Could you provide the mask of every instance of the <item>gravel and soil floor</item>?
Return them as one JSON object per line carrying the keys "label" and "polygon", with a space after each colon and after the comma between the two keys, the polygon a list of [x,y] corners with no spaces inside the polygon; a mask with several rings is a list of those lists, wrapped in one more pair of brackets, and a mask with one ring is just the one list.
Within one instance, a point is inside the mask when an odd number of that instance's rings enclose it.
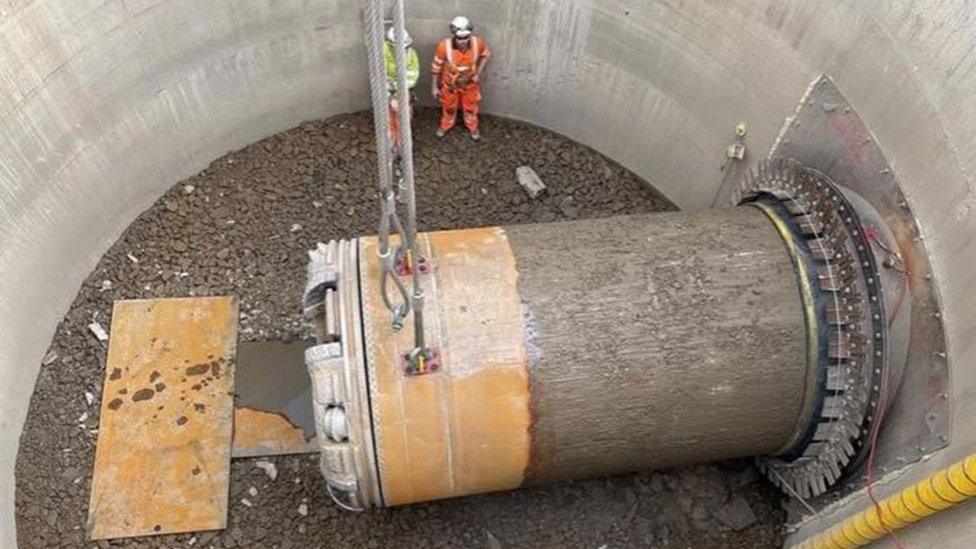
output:
{"label": "gravel and soil floor", "polygon": [[[310,335],[298,305],[305,278],[306,251],[318,242],[374,233],[377,209],[374,191],[375,154],[369,113],[358,113],[305,124],[223,156],[199,174],[174,186],[127,229],[88,277],[58,329],[40,371],[18,455],[16,487],[18,538],[22,548],[86,547],[85,525],[106,351],[85,327],[94,319],[107,328],[114,299],[234,294],[240,297],[242,340],[292,340]],[[249,459],[232,463],[230,523],[225,531],[103,542],[99,546],[156,547],[586,547],[779,547],[784,516],[778,497],[747,461],[577,482],[357,514],[341,511],[329,500],[315,462],[308,455],[274,458],[280,475],[273,481]],[[419,213],[422,230],[537,222],[667,210],[672,208],[634,175],[586,147],[527,124],[487,116],[481,143],[474,144],[458,131],[439,141],[433,137],[435,113],[421,108],[415,125]],[[544,196],[532,201],[515,181],[514,169],[522,164],[534,167],[550,188]]]}

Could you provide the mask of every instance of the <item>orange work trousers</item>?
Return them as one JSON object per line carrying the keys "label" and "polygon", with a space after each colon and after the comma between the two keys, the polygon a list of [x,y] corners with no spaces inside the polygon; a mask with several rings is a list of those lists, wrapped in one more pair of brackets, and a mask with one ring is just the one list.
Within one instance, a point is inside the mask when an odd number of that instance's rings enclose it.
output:
{"label": "orange work trousers", "polygon": [[479,130],[479,105],[482,98],[479,83],[470,83],[461,88],[453,89],[442,85],[440,98],[442,109],[442,115],[440,123],[440,127],[443,131],[447,131],[454,127],[459,105],[463,111],[464,124],[471,133]]}
{"label": "orange work trousers", "polygon": [[[389,103],[390,125],[390,136],[393,143],[393,152],[396,157],[402,154],[402,137],[400,129],[399,110],[399,101],[397,96],[391,95]],[[413,97],[411,93],[409,115],[412,120],[414,114],[413,107]]]}

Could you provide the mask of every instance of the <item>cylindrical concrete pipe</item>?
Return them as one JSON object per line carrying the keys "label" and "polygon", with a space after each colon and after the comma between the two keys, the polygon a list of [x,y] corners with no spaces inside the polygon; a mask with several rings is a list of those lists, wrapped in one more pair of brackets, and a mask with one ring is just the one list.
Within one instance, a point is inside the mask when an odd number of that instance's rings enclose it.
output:
{"label": "cylindrical concrete pipe", "polygon": [[574,478],[686,463],[735,457],[784,453],[796,445],[811,419],[813,394],[805,351],[803,309],[791,259],[772,223],[757,208],[747,207],[693,214],[671,214],[509,227],[494,234],[509,246],[517,278],[514,308],[521,304],[528,359],[531,451],[526,481]]}
{"label": "cylindrical concrete pipe", "polygon": [[[860,233],[852,216],[849,231],[802,226],[818,213],[795,206],[792,213],[766,180],[745,193],[742,206],[731,209],[428,233],[418,241],[430,268],[424,275],[426,334],[433,366],[421,376],[406,370],[413,334],[393,330],[382,293],[377,238],[321,245],[311,256],[305,311],[318,322],[320,344],[306,355],[313,380],[324,473],[332,489],[350,506],[394,505],[517,487],[534,483],[748,456],[783,456],[769,466],[822,459],[823,465],[783,481],[798,490],[817,494],[839,478],[841,469],[855,457],[865,412],[854,405],[876,399],[868,393],[844,396],[842,385],[862,387],[872,379],[872,361],[859,358],[889,349],[881,326],[870,348],[857,341],[863,324],[847,301],[828,299],[830,290],[852,294],[878,289],[883,280],[855,272],[839,234]],[[808,176],[796,192],[841,213],[850,210],[838,191],[818,197],[806,193],[817,184]],[[847,404],[852,428],[830,436],[816,427],[822,414],[837,419]],[[835,271],[830,277],[815,269],[818,258]],[[839,458],[824,449],[835,443],[845,447]]]}

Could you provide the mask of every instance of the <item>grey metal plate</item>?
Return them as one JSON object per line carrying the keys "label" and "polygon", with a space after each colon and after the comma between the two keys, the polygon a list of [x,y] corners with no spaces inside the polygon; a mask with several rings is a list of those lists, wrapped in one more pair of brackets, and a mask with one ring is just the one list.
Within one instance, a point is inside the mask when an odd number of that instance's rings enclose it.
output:
{"label": "grey metal plate", "polygon": [[[878,211],[893,232],[908,271],[912,312],[907,363],[900,387],[885,419],[875,453],[874,478],[879,477],[910,464],[948,444],[949,430],[949,383],[945,335],[941,321],[939,302],[926,250],[915,219],[903,196],[897,179],[874,138],[856,112],[829,78],[821,77],[811,87],[775,144],[770,156],[794,158],[804,165],[822,172],[840,186],[849,188],[865,199]],[[836,490],[808,503],[818,508],[865,486],[867,472],[863,466]]]}
{"label": "grey metal plate", "polygon": [[306,341],[282,342],[239,342],[237,357],[237,378],[235,388],[234,442],[232,456],[236,458],[313,452],[318,451],[313,441],[315,428],[312,405],[311,384],[304,360],[304,350],[314,344]]}

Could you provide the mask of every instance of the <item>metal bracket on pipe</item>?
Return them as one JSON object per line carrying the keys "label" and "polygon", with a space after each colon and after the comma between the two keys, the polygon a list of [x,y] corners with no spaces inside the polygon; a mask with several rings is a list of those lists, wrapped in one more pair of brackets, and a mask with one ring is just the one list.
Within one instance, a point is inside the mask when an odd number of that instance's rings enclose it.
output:
{"label": "metal bracket on pipe", "polygon": [[[405,251],[401,248],[399,248],[395,265],[395,271],[398,276],[409,276],[413,274],[413,268],[412,261],[408,260],[409,250]],[[427,275],[430,271],[430,267],[426,258],[421,257],[416,260],[417,272],[421,275]]]}
{"label": "metal bracket on pipe", "polygon": [[441,363],[440,353],[436,350],[426,349],[417,349],[402,356],[401,357],[401,368],[406,376],[415,376],[435,373],[440,369]]}
{"label": "metal bracket on pipe", "polygon": [[333,242],[328,245],[319,243],[316,250],[309,252],[310,260],[308,266],[306,287],[303,296],[303,310],[306,318],[314,318],[318,313],[320,308],[326,305],[326,293],[330,290],[335,290],[338,282],[338,260],[336,256],[338,247]]}

